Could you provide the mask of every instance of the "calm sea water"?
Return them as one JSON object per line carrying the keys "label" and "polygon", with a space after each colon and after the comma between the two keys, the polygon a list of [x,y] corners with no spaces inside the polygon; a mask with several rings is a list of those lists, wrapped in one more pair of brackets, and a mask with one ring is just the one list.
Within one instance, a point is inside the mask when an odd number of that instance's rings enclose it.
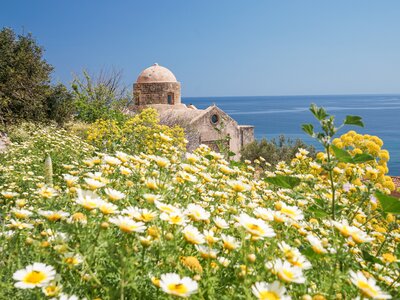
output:
{"label": "calm sea water", "polygon": [[268,96],[246,97],[207,97],[197,98],[193,97],[183,98],[185,104],[193,104],[199,108],[205,108],[214,103],[235,119],[241,125],[254,125],[256,138],[260,139],[264,137],[268,139],[275,138],[282,134],[291,138],[299,138],[321,149],[318,144],[301,130],[301,123],[316,123],[308,109],[311,103],[315,103],[326,108],[328,112],[336,116],[337,123],[341,123],[346,115],[357,115],[362,116],[365,128],[350,126],[341,130],[339,135],[353,129],[360,133],[366,133],[379,136],[384,142],[384,148],[390,152],[389,171],[390,175],[400,175],[400,95],[334,95],[330,96]]}

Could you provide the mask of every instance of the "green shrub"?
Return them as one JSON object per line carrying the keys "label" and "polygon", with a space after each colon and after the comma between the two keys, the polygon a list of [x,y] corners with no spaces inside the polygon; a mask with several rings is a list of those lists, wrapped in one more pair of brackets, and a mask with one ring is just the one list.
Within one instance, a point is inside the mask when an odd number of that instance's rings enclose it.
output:
{"label": "green shrub", "polygon": [[50,77],[53,67],[44,60],[43,56],[43,48],[39,46],[30,34],[17,36],[10,28],[4,28],[0,33],[0,123],[4,125],[15,123],[21,120],[42,121],[47,118],[47,99],[51,92]]}
{"label": "green shrub", "polygon": [[308,156],[315,157],[315,148],[312,146],[306,144],[300,139],[293,140],[282,135],[277,139],[268,140],[264,138],[261,140],[257,140],[245,146],[245,147],[241,152],[241,159],[253,161],[261,157],[271,164],[274,165],[281,161],[290,162],[295,156],[299,148],[303,148],[310,152]]}
{"label": "green shrub", "polygon": [[72,86],[76,119],[86,122],[92,123],[99,119],[107,120],[108,119],[112,119],[122,123],[126,118],[125,114],[122,113],[122,110],[130,100],[129,95],[125,90],[126,89],[120,87],[119,78],[119,73],[114,73],[110,75],[101,76],[102,72],[96,80],[92,78],[87,71],[83,71],[83,78],[75,77]]}

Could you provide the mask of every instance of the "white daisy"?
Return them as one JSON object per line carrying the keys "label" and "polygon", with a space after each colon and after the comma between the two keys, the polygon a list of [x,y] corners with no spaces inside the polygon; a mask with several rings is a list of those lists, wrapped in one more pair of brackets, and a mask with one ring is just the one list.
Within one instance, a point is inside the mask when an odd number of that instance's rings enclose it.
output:
{"label": "white daisy", "polygon": [[186,277],[180,278],[179,274],[172,273],[162,274],[160,280],[160,287],[165,293],[181,297],[188,297],[192,294],[196,292],[198,288],[198,283],[190,278]]}
{"label": "white daisy", "polygon": [[259,299],[264,300],[290,300],[291,298],[290,296],[286,295],[286,289],[280,282],[276,281],[272,283],[260,282],[256,282],[252,287],[252,291],[254,295],[255,296]]}
{"label": "white daisy", "polygon": [[33,265],[29,265],[24,269],[16,271],[13,275],[13,279],[17,281],[14,285],[18,288],[25,289],[29,288],[42,287],[46,286],[47,284],[55,278],[56,272],[52,266],[49,266],[42,263],[34,263]]}

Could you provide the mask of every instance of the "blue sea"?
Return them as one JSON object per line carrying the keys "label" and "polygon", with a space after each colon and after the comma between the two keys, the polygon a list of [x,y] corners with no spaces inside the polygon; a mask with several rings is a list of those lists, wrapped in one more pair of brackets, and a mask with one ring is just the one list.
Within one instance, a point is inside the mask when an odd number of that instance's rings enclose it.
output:
{"label": "blue sea", "polygon": [[299,138],[321,149],[317,142],[301,131],[301,123],[312,123],[318,126],[309,110],[311,102],[324,107],[330,114],[335,115],[337,124],[341,124],[346,115],[358,115],[362,117],[365,127],[348,126],[339,130],[338,136],[352,129],[360,133],[366,133],[379,136],[384,142],[384,148],[390,152],[389,175],[400,175],[400,95],[325,95],[323,96],[262,96],[220,97],[188,97],[181,100],[186,104],[192,104],[202,109],[214,104],[221,108],[242,125],[255,125],[255,138],[260,139],[264,137],[268,139],[275,138],[282,134],[293,139]]}

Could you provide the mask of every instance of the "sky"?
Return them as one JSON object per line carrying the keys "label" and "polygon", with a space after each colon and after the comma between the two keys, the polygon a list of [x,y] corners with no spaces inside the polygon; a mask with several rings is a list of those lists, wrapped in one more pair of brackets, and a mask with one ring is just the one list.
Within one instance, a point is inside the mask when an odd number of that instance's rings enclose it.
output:
{"label": "sky", "polygon": [[45,50],[44,58],[54,66],[53,81],[69,84],[75,74],[80,74],[84,68],[95,74],[102,69],[122,69],[124,83],[131,86],[142,70],[156,62],[170,69],[182,84],[183,97],[208,96],[313,95],[342,94],[400,94],[400,1],[396,0],[278,0],[230,0],[157,0],[127,1],[81,0],[57,1],[51,0],[29,1],[14,0],[2,2],[0,12],[0,26],[13,28],[17,33],[31,32],[37,41]]}

